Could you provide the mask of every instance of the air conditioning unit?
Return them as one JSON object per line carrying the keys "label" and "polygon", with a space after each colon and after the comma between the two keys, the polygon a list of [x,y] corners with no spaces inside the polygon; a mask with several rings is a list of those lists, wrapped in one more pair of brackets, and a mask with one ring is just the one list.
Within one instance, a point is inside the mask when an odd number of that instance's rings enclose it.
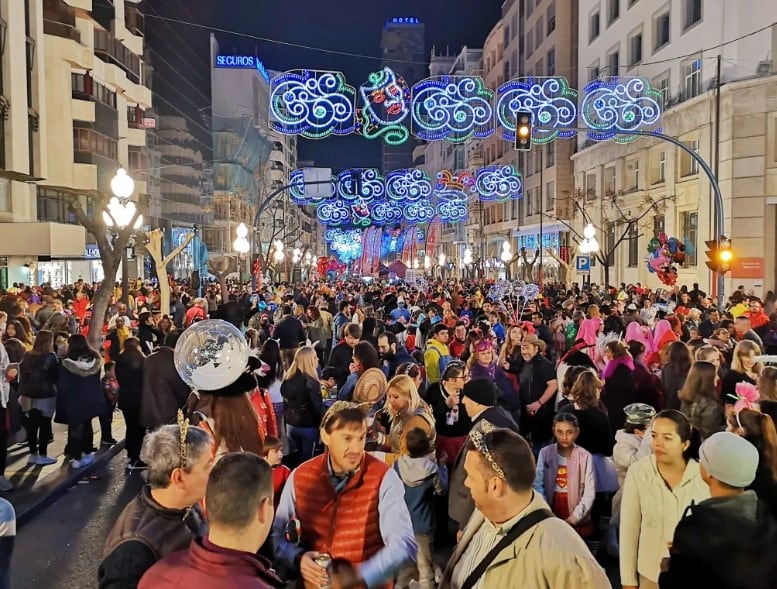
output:
{"label": "air conditioning unit", "polygon": [[759,62],[757,68],[756,72],[758,76],[764,76],[768,75],[772,72],[773,62],[772,60],[764,60]]}

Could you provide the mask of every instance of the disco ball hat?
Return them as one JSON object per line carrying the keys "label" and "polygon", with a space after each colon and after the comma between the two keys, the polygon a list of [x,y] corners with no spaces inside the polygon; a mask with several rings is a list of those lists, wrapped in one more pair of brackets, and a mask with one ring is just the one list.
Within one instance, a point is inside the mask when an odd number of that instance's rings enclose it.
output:
{"label": "disco ball hat", "polygon": [[212,319],[195,323],[184,331],[177,342],[174,352],[174,363],[177,371],[184,382],[196,391],[207,391],[221,389],[235,382],[246,369],[249,353],[248,345],[240,330],[226,321]]}

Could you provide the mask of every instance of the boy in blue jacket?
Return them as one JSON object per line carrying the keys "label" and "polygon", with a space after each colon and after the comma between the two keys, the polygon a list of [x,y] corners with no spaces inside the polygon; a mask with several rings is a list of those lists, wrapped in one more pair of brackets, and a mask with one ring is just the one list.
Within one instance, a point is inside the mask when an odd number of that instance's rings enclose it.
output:
{"label": "boy in blue jacket", "polygon": [[435,589],[435,574],[432,558],[432,542],[435,530],[435,496],[444,494],[448,484],[447,471],[436,462],[432,441],[422,428],[414,428],[406,434],[407,453],[400,456],[394,466],[405,487],[405,502],[409,510],[418,547],[417,563],[406,568],[399,574],[395,589],[407,589],[417,567],[418,577],[418,589]]}

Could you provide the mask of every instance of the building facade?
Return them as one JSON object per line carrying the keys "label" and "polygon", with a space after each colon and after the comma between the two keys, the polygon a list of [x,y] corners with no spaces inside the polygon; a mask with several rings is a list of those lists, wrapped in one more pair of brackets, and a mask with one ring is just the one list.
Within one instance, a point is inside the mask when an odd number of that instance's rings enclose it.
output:
{"label": "building facade", "polygon": [[[660,93],[664,109],[662,132],[678,139],[718,171],[718,181],[724,197],[724,230],[732,239],[736,257],[726,290],[742,285],[764,291],[772,289],[777,279],[775,240],[777,177],[775,150],[777,115],[777,78],[772,58],[777,48],[777,31],[763,24],[777,22],[777,5],[753,4],[748,10],[729,4],[687,0],[673,0],[658,7],[646,1],[582,1],[580,5],[578,86],[615,73],[647,78]],[[599,229],[597,237],[603,252],[592,271],[591,280],[601,284],[606,277],[602,261],[607,263],[610,284],[639,282],[654,289],[662,286],[657,277],[649,272],[646,262],[648,242],[662,232],[686,242],[690,246],[684,263],[678,266],[678,284],[699,283],[704,291],[713,292],[712,275],[705,263],[704,242],[714,238],[714,204],[710,182],[693,158],[667,142],[644,138],[625,144],[610,142],[593,144],[581,133],[578,153],[574,156],[575,192],[579,205],[573,223],[579,232],[587,214]],[[718,55],[720,59],[720,95],[718,104]]]}
{"label": "building facade", "polygon": [[[425,65],[425,26],[417,17],[393,17],[387,20],[381,34],[382,66],[390,68],[404,78],[410,87],[425,77],[426,70]],[[382,162],[381,167],[384,174],[394,170],[411,168],[413,159],[412,154],[418,142],[413,136],[403,145],[382,144]]]}

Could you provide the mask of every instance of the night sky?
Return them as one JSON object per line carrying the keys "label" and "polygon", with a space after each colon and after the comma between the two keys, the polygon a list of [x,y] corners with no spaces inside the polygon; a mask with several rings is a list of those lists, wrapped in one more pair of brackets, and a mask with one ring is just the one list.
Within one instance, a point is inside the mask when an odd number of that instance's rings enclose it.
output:
{"label": "night sky", "polygon": [[[464,45],[480,49],[488,33],[500,17],[502,0],[290,0],[234,0],[217,2],[210,0],[148,0],[148,12],[217,28],[304,45],[373,56],[377,59],[356,58],[287,46],[216,32],[222,53],[258,54],[268,69],[281,70],[305,68],[342,71],[351,85],[358,87],[368,74],[380,67],[380,37],[385,21],[392,17],[418,17],[425,23],[427,50],[435,46],[438,52],[448,46],[454,54]],[[207,32],[183,25],[167,23],[150,15],[148,38],[159,77],[154,90],[161,95],[160,107],[163,111],[184,111],[203,142],[207,141],[197,109],[208,106],[203,98],[210,95],[209,83]],[[369,166],[379,166],[380,144],[357,136],[349,136],[317,141],[300,140],[299,159],[314,160],[320,165],[337,168]]]}

